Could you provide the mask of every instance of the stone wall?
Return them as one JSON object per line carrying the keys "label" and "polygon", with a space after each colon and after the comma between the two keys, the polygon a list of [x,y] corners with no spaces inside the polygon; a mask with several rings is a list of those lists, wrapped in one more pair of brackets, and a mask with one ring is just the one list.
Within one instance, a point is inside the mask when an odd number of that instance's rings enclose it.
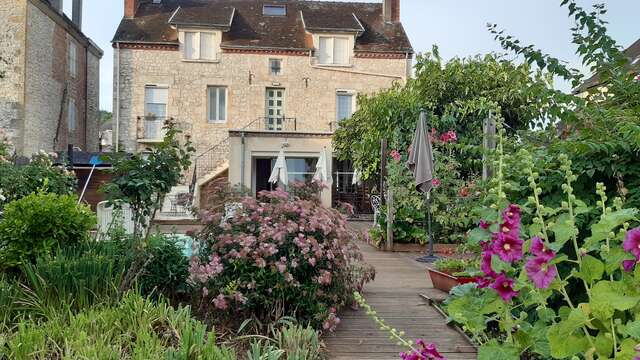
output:
{"label": "stone wall", "polygon": [[26,0],[0,0],[0,73],[2,77],[0,81],[0,127],[20,153],[22,149],[22,128],[24,88],[25,59],[26,23]]}
{"label": "stone wall", "polygon": [[[266,87],[285,88],[285,117],[296,118],[297,131],[329,132],[336,117],[336,90],[350,90],[359,94],[370,93],[389,87],[395,82],[405,81],[407,73],[407,61],[403,59],[382,59],[354,58],[352,67],[320,68],[312,65],[312,60],[307,56],[223,53],[219,62],[182,62],[180,52],[168,50],[120,49],[120,142],[127,151],[140,151],[147,145],[136,142],[142,126],[136,118],[144,115],[145,85],[165,85],[169,87],[168,115],[177,121],[189,124],[192,139],[200,153],[226,138],[229,130],[241,128],[257,119],[265,116]],[[226,86],[228,90],[228,114],[226,123],[208,123],[207,118],[207,86]],[[282,59],[282,74],[275,76],[269,74],[269,61],[273,58]],[[117,76],[114,80],[114,103],[117,91],[115,87],[118,82]],[[118,62],[117,50],[114,63]]]}
{"label": "stone wall", "polygon": [[[99,57],[88,51],[87,40],[78,33],[70,22],[62,17],[45,3],[38,0],[0,0],[0,25],[3,30],[0,35],[0,53],[3,58],[7,57],[6,68],[6,78],[0,82],[0,124],[11,136],[18,154],[28,156],[42,149],[46,151],[65,150],[69,142],[85,150],[96,150],[98,142],[98,113]],[[72,77],[70,73],[68,51],[71,40],[77,44],[77,76]],[[73,132],[68,129],[68,99],[74,99],[77,109],[76,128]],[[86,102],[88,93],[90,101]],[[90,63],[87,67],[87,58]]]}

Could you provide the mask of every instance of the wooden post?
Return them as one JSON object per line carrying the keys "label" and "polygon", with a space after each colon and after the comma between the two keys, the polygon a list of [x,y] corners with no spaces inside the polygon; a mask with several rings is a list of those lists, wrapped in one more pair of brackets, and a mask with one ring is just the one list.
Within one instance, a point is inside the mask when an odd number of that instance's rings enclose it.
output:
{"label": "wooden post", "polygon": [[387,140],[382,138],[381,142],[381,146],[380,175],[380,185],[379,190],[382,204],[386,204],[385,194],[384,189],[385,191],[386,168],[387,162]]}
{"label": "wooden post", "polygon": [[388,199],[387,200],[387,230],[386,228],[387,233],[386,246],[385,246],[387,251],[392,251],[394,241],[393,234],[394,216],[395,218],[394,209],[394,201],[392,188],[389,188],[387,192]]}
{"label": "wooden post", "polygon": [[488,152],[495,149],[496,145],[496,125],[494,117],[492,112],[490,112],[487,118],[483,122],[483,180],[487,180],[492,176],[493,172],[492,167],[487,156]]}

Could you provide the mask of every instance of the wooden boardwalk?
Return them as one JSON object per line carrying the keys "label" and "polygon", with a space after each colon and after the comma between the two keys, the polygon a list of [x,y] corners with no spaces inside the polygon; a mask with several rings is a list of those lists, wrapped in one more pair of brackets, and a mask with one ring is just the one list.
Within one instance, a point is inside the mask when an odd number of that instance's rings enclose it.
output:
{"label": "wooden boardwalk", "polygon": [[[433,292],[424,265],[414,261],[415,254],[381,252],[366,244],[360,244],[367,262],[375,266],[377,272],[375,281],[366,285],[364,294],[368,302],[389,325],[406,332],[406,339],[423,339],[427,342],[434,342],[443,356],[450,360],[459,360],[476,359],[475,350],[463,336],[445,324],[445,320],[440,313],[424,301],[418,294]],[[380,359],[399,360],[398,354],[405,349],[394,344],[385,333],[379,330],[375,322],[361,310],[356,311],[348,309],[340,314],[342,321],[335,333],[327,335],[324,339],[330,359],[343,360],[351,359],[355,360]]]}

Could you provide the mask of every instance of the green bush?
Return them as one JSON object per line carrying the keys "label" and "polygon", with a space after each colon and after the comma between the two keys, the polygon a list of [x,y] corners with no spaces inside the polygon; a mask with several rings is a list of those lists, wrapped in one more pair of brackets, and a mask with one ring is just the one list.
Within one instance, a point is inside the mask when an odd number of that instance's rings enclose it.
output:
{"label": "green bush", "polygon": [[0,268],[11,268],[26,262],[32,262],[39,256],[48,254],[56,247],[74,246],[87,239],[89,232],[96,224],[96,218],[88,206],[76,204],[78,200],[75,195],[39,194],[32,194],[8,204],[5,208],[4,217],[0,222]]}
{"label": "green bush", "polygon": [[41,153],[34,156],[29,164],[21,166],[12,165],[12,163],[0,161],[0,193],[3,195],[0,198],[0,210],[7,204],[37,192],[55,193],[62,195],[69,195],[73,194],[76,182],[76,178],[72,173],[61,167],[56,167],[52,166],[52,159],[47,154]]}
{"label": "green bush", "polygon": [[161,295],[170,298],[186,293],[188,288],[187,281],[189,274],[189,260],[184,256],[182,245],[175,239],[169,236],[159,235],[152,235],[149,240],[149,245],[147,249],[148,255],[151,260],[146,264],[143,271],[138,280],[138,285],[143,295],[154,295],[154,297]]}
{"label": "green bush", "polygon": [[194,359],[231,360],[236,359],[234,351],[226,347],[218,347],[215,343],[215,332],[208,332],[205,324],[192,319],[188,308],[174,309],[164,302],[156,304],[137,295],[129,294],[117,306],[92,308],[79,313],[67,319],[55,319],[42,323],[31,321],[20,322],[14,333],[7,336],[5,345],[0,348],[0,357],[19,360],[24,359]]}

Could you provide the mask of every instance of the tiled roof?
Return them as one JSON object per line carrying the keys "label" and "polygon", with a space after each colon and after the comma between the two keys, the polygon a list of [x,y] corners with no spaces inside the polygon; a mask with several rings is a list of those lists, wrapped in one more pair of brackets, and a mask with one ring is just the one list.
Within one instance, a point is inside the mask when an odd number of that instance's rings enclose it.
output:
{"label": "tiled roof", "polygon": [[[640,68],[640,39],[639,39],[623,52],[626,55],[630,62],[631,71],[638,71]],[[578,94],[586,91],[601,84],[598,74],[594,74],[573,91],[576,94]]]}
{"label": "tiled roof", "polygon": [[[384,23],[382,13],[382,3],[361,3],[318,1],[287,0],[163,0],[161,4],[142,2],[133,19],[123,18],[113,40],[114,43],[166,44],[178,44],[177,32],[170,22],[179,26],[200,26],[218,28],[226,24],[227,20],[232,19],[230,30],[223,33],[222,48],[289,49],[308,50],[312,48],[307,32],[349,32],[358,33],[355,48],[356,52],[372,52],[413,53],[411,45],[402,25],[398,23]],[[263,16],[263,5],[286,5],[286,16]]]}

